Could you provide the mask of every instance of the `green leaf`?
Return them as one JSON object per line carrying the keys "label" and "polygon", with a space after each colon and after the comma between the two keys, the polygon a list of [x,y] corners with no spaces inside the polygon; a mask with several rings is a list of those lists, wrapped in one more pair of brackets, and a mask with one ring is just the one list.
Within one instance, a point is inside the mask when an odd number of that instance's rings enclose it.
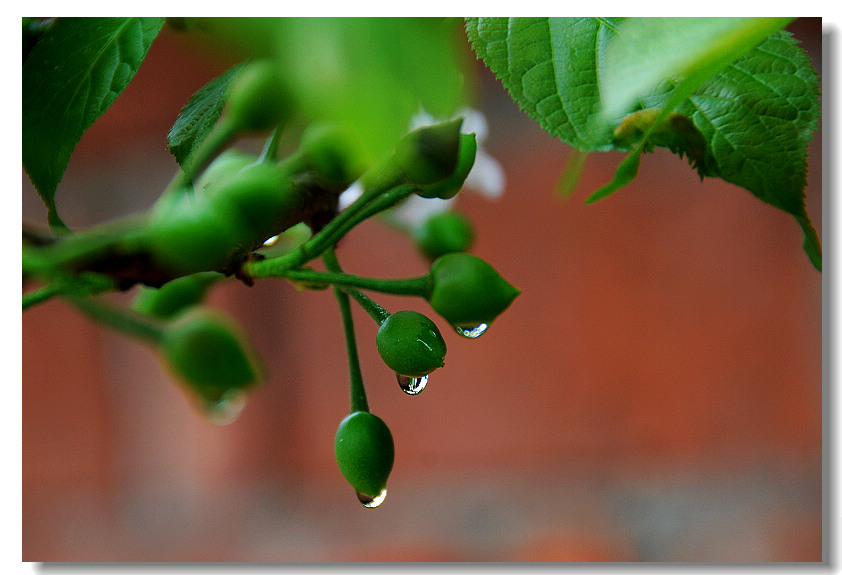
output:
{"label": "green leaf", "polygon": [[552,135],[583,151],[605,151],[613,148],[611,128],[596,121],[600,112],[599,72],[606,49],[616,32],[619,19],[575,18],[466,18],[466,28],[468,37],[476,53],[495,74],[521,109]]}
{"label": "green leaf", "polygon": [[[807,179],[807,146],[817,128],[820,111],[818,77],[807,56],[788,32],[780,31],[726,67],[702,85],[676,108],[677,112],[690,118],[704,137],[717,167],[717,176],[746,189],[761,200],[793,215],[805,231],[805,247],[817,269],[821,267],[818,237],[806,213],[804,192]],[[663,84],[661,92],[644,98],[644,106],[660,107],[672,98],[673,86]]]}
{"label": "green leaf", "polygon": [[22,93],[22,154],[24,167],[48,209],[51,223],[60,224],[55,205],[55,193],[73,150],[83,134],[106,110],[132,79],[164,22],[164,18],[60,18],[44,32],[23,66]]}
{"label": "green leaf", "polygon": [[180,166],[184,167],[184,163],[193,151],[207,136],[211,132],[223,109],[228,95],[229,89],[244,63],[240,63],[232,67],[207,83],[195,93],[191,97],[182,109],[176,121],[167,136],[168,148]]}
{"label": "green leaf", "polygon": [[760,199],[794,215],[805,232],[805,247],[817,269],[821,267],[819,241],[805,211],[806,147],[817,127],[819,114],[818,80],[808,58],[785,31],[769,35],[791,19],[746,18],[728,19],[692,18],[592,19],[570,18],[468,18],[465,25],[473,48],[504,85],[520,108],[551,134],[584,151],[634,150],[619,167],[613,181],[588,197],[588,203],[607,196],[635,179],[641,154],[661,145],[687,158],[702,176],[716,176],[745,188]]}
{"label": "green leaf", "polygon": [[460,64],[459,37],[451,21],[433,18],[213,18],[201,22],[208,33],[229,43],[244,57],[259,55],[275,59],[284,76],[285,85],[305,123],[334,124],[350,136],[355,149],[351,150],[361,164],[367,165],[392,149],[397,139],[408,131],[411,118],[422,108],[439,118],[446,118],[455,113],[465,100],[464,80]]}
{"label": "green leaf", "polygon": [[603,101],[603,114],[609,118],[617,118],[635,110],[637,101],[652,91],[667,78],[680,78],[681,93],[676,96],[679,101],[688,95],[699,85],[718,71],[786,25],[792,18],[680,18],[631,18],[619,24],[617,36],[607,49],[599,77],[600,89]]}

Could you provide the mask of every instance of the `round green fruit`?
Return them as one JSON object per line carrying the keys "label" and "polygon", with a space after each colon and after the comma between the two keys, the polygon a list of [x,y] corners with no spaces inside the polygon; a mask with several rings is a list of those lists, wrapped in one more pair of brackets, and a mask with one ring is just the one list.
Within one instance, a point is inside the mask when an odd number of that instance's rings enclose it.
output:
{"label": "round green fruit", "polygon": [[412,377],[422,377],[443,366],[447,349],[443,337],[434,322],[424,315],[414,311],[404,310],[392,314],[381,324],[376,336],[376,347],[385,364],[397,374]]}
{"label": "round green fruit", "polygon": [[423,224],[414,231],[413,238],[417,246],[423,254],[432,260],[448,253],[468,251],[473,244],[474,236],[474,227],[468,218],[462,214],[454,211],[448,210],[431,216],[425,220]]}
{"label": "round green fruit", "polygon": [[225,113],[234,126],[239,130],[254,131],[272,130],[286,118],[289,106],[282,76],[276,63],[269,60],[257,60],[249,63],[239,72],[227,101]]}

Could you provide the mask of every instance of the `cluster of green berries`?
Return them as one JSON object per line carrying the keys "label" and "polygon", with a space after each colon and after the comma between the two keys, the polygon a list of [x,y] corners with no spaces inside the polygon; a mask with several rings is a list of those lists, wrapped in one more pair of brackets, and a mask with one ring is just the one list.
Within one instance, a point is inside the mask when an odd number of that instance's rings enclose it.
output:
{"label": "cluster of green berries", "polygon": [[[348,155],[347,139],[336,130],[319,126],[306,130],[292,165],[231,150],[220,153],[194,180],[191,193],[164,195],[140,221],[142,225],[106,226],[90,234],[80,234],[43,251],[41,261],[68,271],[91,269],[89,263],[105,254],[127,258],[126,271],[156,269],[155,281],[144,281],[133,304],[133,312],[158,323],[159,335],[154,339],[164,363],[208,410],[225,403],[263,381],[263,368],[254,348],[233,320],[201,304],[209,288],[218,280],[234,273],[266,240],[299,223],[313,197],[294,183],[302,168],[320,189],[344,189],[361,174]],[[473,229],[465,217],[448,211],[430,219],[413,233],[418,247],[433,262],[418,294],[457,332],[471,337],[492,323],[520,293],[483,260],[466,252],[473,239]],[[475,135],[460,133],[461,119],[414,130],[397,142],[387,168],[399,183],[425,198],[451,199],[459,192],[473,165],[477,147]],[[335,454],[340,471],[368,507],[380,504],[394,461],[394,443],[386,423],[366,410],[356,409],[342,421],[336,433]],[[400,378],[418,382],[443,365],[448,346],[434,321],[419,312],[405,310],[390,314],[380,307],[375,345],[384,363]],[[247,131],[271,129],[286,119],[288,105],[276,66],[259,60],[246,65],[232,89],[223,116],[228,125]]]}

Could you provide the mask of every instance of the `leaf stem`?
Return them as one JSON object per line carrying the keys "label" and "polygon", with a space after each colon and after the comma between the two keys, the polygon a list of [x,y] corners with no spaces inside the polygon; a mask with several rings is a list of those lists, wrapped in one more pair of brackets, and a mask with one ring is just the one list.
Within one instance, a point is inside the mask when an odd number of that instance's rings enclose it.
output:
{"label": "leaf stem", "polygon": [[288,270],[299,267],[319,256],[362,221],[390,207],[415,192],[417,188],[411,185],[398,183],[386,191],[376,189],[364,192],[354,203],[328,223],[321,231],[299,246],[297,250],[275,258],[249,262],[243,268],[244,273],[251,278],[284,277]]}
{"label": "leaf stem", "polygon": [[391,294],[422,297],[426,297],[430,280],[428,274],[421,276],[409,278],[393,279],[370,278],[337,272],[320,272],[315,270],[297,268],[284,271],[281,276],[296,281],[326,285],[330,285],[344,289],[349,288],[358,288]]}
{"label": "leaf stem", "polygon": [[364,293],[356,289],[347,287],[341,288],[349,295],[356,300],[359,305],[373,318],[378,325],[381,325],[391,314]]}
{"label": "leaf stem", "polygon": [[26,310],[30,307],[48,300],[59,294],[61,290],[54,284],[48,284],[24,294],[22,298],[22,310]]}
{"label": "leaf stem", "polygon": [[67,301],[84,313],[98,322],[115,330],[146,341],[153,344],[159,343],[164,336],[165,328],[163,324],[144,315],[95,299],[89,298],[67,297]]}
{"label": "leaf stem", "polygon": [[[339,305],[343,323],[348,358],[350,386],[350,409],[351,413],[359,411],[369,412],[368,404],[361,371],[358,354],[349,297],[340,287],[334,287],[334,293]],[[333,246],[324,252],[322,258],[327,268],[341,275],[342,271],[335,254]]]}

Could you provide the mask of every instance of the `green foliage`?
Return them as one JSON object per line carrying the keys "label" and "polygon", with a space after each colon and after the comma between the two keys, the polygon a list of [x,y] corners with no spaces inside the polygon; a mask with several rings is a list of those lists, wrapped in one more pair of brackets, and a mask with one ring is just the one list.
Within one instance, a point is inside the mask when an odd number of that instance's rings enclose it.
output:
{"label": "green foliage", "polygon": [[[344,273],[333,248],[352,228],[414,195],[451,200],[474,168],[478,142],[474,134],[461,134],[461,117],[405,133],[411,117],[423,108],[436,117],[450,117],[466,100],[452,19],[199,18],[169,20],[187,35],[200,30],[206,40],[242,49],[243,64],[230,68],[196,92],[184,106],[166,141],[181,169],[149,211],[59,236],[24,227],[23,278],[45,283],[23,296],[25,308],[58,295],[102,324],[158,347],[162,360],[211,413],[232,415],[238,398],[262,380],[264,370],[251,345],[232,320],[200,305],[210,285],[231,275],[249,285],[259,278],[284,277],[300,288],[333,288],[341,314],[348,355],[351,413],[336,430],[335,453],[340,470],[367,508],[382,502],[396,451],[387,425],[368,411],[350,307],[352,298],[380,325],[375,342],[383,361],[396,372],[403,391],[415,396],[427,383],[427,374],[443,366],[447,348],[435,322],[415,311],[387,312],[360,290],[423,298],[463,337],[477,338],[521,293],[484,260],[466,253],[475,235],[469,220],[455,212],[439,213],[408,232],[431,262],[429,273],[412,278],[378,279]],[[807,145],[818,124],[818,80],[806,56],[786,32],[776,32],[789,19],[468,18],[469,41],[522,108],[547,131],[578,149],[559,187],[569,195],[590,151],[629,150],[613,181],[590,196],[589,202],[606,196],[635,179],[643,153],[660,146],[686,157],[700,175],[724,178],[794,216],[805,232],[805,249],[820,270],[821,247],[804,208]],[[55,208],[55,192],[76,142],[132,79],[164,21],[156,18],[63,18],[51,23],[24,19],[23,164],[48,208],[51,225],[63,226]],[[259,157],[236,150],[232,141],[244,131],[272,131]],[[130,310],[91,296],[132,287],[144,283]],[[267,240],[294,228],[296,239],[275,250],[263,250]],[[339,195],[357,181],[363,192],[340,212]],[[279,150],[291,134],[299,139],[296,151]],[[321,256],[327,272],[306,267]]]}
{"label": "green foliage", "polygon": [[83,134],[107,109],[133,78],[164,22],[164,18],[61,18],[46,30],[32,50],[23,67],[22,154],[24,167],[48,209],[51,224],[64,227],[56,211],[55,193],[73,150]]}
{"label": "green foliage", "polygon": [[210,81],[197,91],[188,101],[182,109],[176,121],[167,136],[168,148],[180,165],[184,165],[187,159],[196,147],[209,135],[223,110],[232,83],[245,64],[241,63],[230,68]]}
{"label": "green foliage", "polygon": [[476,52],[503,83],[519,106],[548,132],[583,151],[634,150],[620,165],[612,182],[591,194],[589,202],[604,198],[636,178],[641,154],[660,145],[688,158],[701,175],[719,177],[744,188],[762,200],[795,216],[805,233],[805,249],[814,265],[821,270],[820,244],[803,206],[806,180],[806,147],[816,128],[819,110],[817,77],[806,56],[786,32],[777,32],[790,18],[631,18],[622,20],[566,18],[468,18],[466,30]]}
{"label": "green foliage", "polygon": [[466,18],[467,34],[476,53],[499,79],[521,109],[552,135],[583,151],[604,151],[612,148],[612,135],[610,127],[600,126],[595,121],[601,112],[599,84],[599,72],[608,44],[615,36],[618,19],[574,18]]}
{"label": "green foliage", "polygon": [[411,118],[421,107],[440,118],[453,114],[465,102],[463,73],[458,50],[460,38],[444,20],[433,18],[209,18],[200,22],[206,34],[247,54],[272,58],[282,74],[287,93],[305,123],[317,122],[333,124],[354,136],[351,151],[357,163],[367,166],[391,149],[398,138],[404,134]]}

